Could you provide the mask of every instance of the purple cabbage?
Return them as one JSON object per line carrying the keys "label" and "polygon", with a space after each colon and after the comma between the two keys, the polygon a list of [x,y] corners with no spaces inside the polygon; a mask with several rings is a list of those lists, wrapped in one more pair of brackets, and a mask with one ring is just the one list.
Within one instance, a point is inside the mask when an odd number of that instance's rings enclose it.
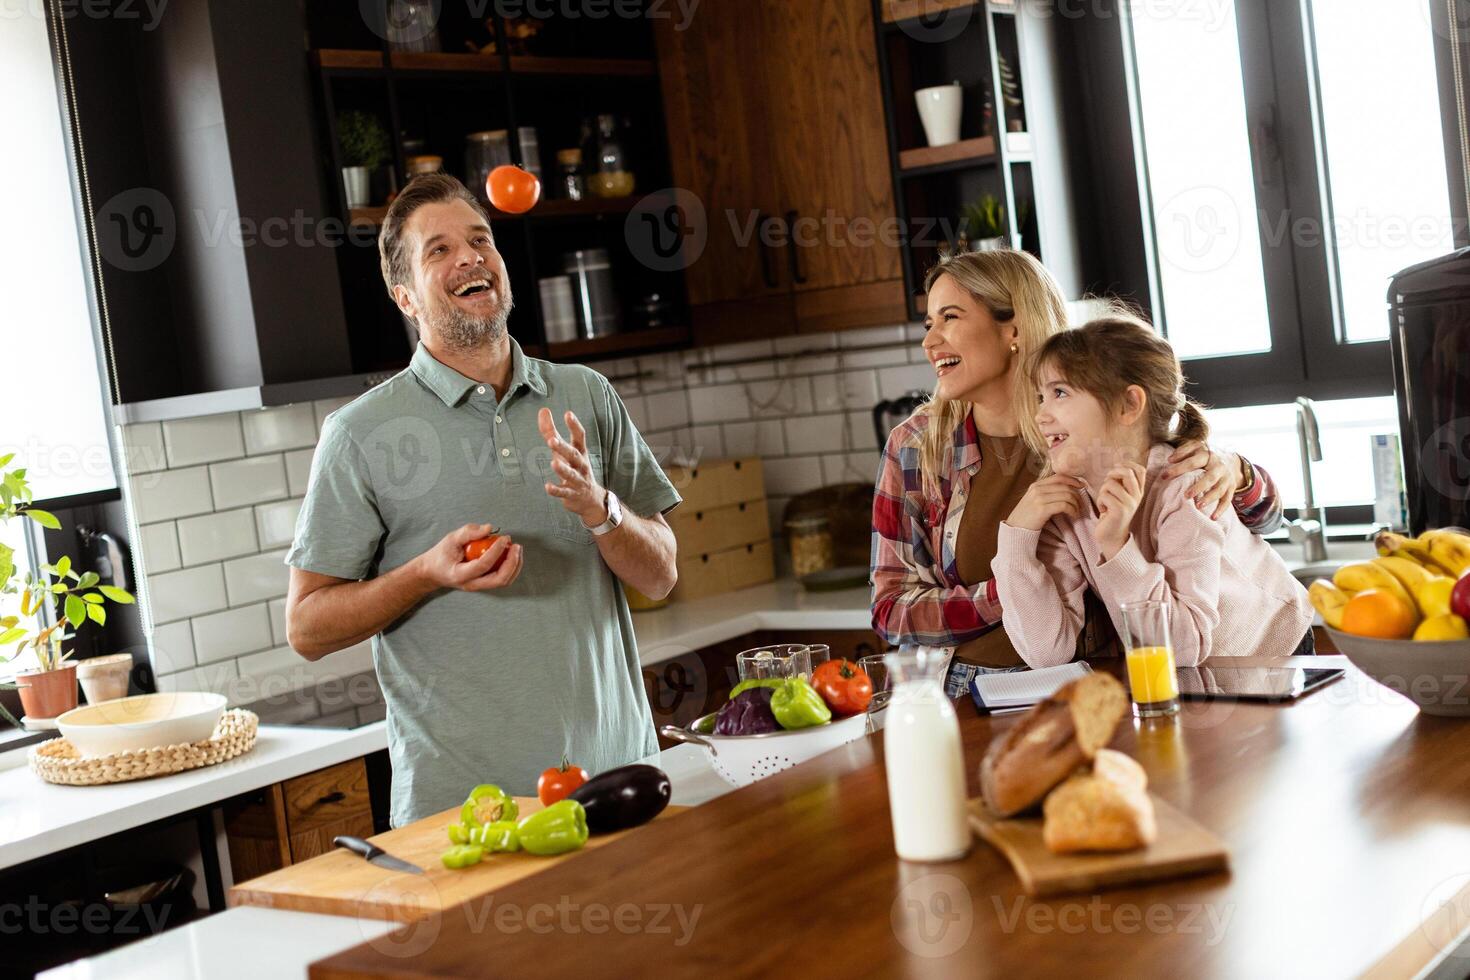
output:
{"label": "purple cabbage", "polygon": [[768,687],[759,687],[746,690],[725,704],[717,715],[714,735],[751,735],[779,731],[781,728],[772,711],[770,705],[774,691]]}

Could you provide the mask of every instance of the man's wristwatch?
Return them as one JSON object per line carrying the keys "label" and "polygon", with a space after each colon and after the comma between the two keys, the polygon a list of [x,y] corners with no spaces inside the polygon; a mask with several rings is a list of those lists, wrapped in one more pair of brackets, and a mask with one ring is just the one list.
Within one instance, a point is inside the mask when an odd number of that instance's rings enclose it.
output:
{"label": "man's wristwatch", "polygon": [[602,523],[589,529],[595,536],[604,536],[619,527],[622,522],[623,517],[621,505],[618,497],[609,489],[605,491],[604,506],[607,512],[607,519]]}

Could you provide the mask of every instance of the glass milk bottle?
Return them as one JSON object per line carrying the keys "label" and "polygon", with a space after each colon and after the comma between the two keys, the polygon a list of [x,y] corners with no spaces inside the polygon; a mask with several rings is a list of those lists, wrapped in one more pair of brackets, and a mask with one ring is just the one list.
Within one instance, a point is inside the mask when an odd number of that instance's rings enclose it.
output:
{"label": "glass milk bottle", "polygon": [[885,759],[895,846],[899,858],[911,861],[947,861],[963,857],[970,849],[971,835],[966,812],[964,761],[956,713],[942,686],[950,657],[948,650],[937,648],[916,647],[885,655],[892,686],[884,730]]}

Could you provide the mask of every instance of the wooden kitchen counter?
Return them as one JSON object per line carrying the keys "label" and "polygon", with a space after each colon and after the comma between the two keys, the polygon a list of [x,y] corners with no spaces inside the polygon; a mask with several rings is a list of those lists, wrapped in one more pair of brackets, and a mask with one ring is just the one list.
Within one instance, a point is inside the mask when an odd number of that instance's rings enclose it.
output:
{"label": "wooden kitchen counter", "polygon": [[[1350,669],[1348,677],[1290,706],[1188,703],[1173,723],[1126,727],[1114,744],[1141,760],[1157,793],[1223,838],[1231,849],[1232,872],[1047,900],[1026,899],[1005,859],[982,841],[961,861],[931,865],[903,863],[894,858],[880,733],[496,892],[506,917],[447,915],[320,961],[310,977],[479,977],[529,969],[539,977],[626,975],[691,976],[1029,976],[1079,973],[1127,977],[1410,976],[1433,963],[1470,922],[1470,722],[1428,716]],[[1018,717],[983,718],[963,702],[959,708],[972,796],[978,792],[974,771],[989,740]],[[1464,976],[1470,960],[1455,958],[1448,975]]]}

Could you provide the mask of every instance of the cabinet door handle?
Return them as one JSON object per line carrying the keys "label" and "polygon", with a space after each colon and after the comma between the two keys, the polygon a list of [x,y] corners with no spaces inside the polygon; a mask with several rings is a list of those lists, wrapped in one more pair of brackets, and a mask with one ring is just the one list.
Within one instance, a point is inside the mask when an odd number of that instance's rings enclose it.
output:
{"label": "cabinet door handle", "polygon": [[799,212],[793,209],[785,213],[788,256],[793,283],[802,284],[808,280],[801,272],[794,229],[795,224],[799,217]]}
{"label": "cabinet door handle", "polygon": [[341,802],[346,799],[346,795],[341,791],[334,791],[319,798],[314,805],[319,806],[333,804]]}
{"label": "cabinet door handle", "polygon": [[777,285],[774,271],[772,267],[772,258],[769,245],[765,239],[765,228],[767,217],[763,212],[758,212],[758,219],[756,227],[757,241],[760,252],[762,278],[767,288],[775,289]]}

